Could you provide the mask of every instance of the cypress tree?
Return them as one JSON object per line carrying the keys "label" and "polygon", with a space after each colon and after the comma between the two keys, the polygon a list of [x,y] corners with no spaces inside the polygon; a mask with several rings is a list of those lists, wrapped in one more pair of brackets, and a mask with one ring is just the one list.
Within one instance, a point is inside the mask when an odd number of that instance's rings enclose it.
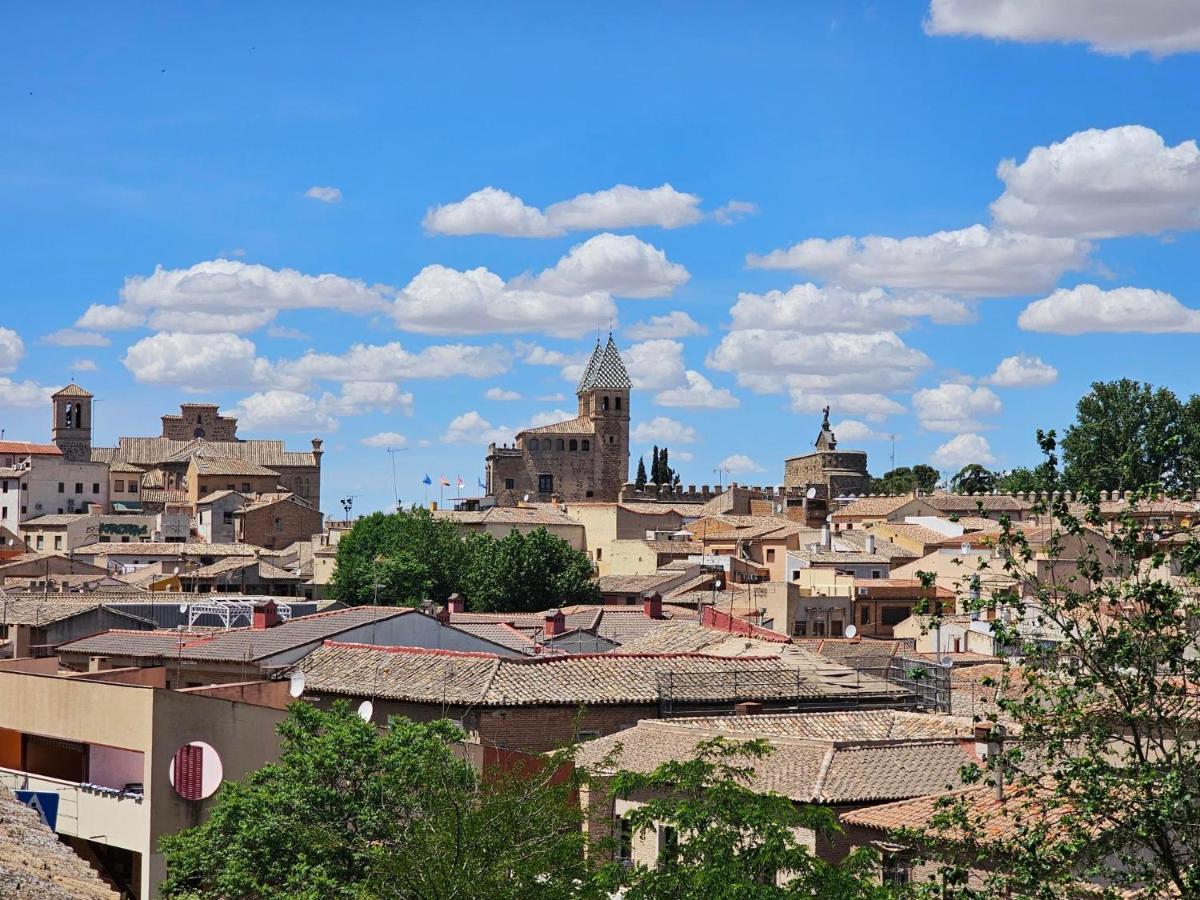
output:
{"label": "cypress tree", "polygon": [[638,490],[644,489],[647,481],[647,475],[644,461],[644,457],[639,457],[639,461],[637,471],[635,482],[635,485]]}
{"label": "cypress tree", "polygon": [[655,445],[653,448],[652,461],[650,474],[650,478],[653,483],[657,484],[661,483],[660,480],[661,471],[660,464],[660,456],[658,447]]}

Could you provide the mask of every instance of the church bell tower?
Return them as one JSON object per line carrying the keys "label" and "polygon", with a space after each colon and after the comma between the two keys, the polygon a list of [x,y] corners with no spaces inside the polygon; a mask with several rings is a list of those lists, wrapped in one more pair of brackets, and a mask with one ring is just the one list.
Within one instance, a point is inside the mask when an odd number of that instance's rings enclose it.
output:
{"label": "church bell tower", "polygon": [[65,460],[75,462],[89,462],[91,458],[92,430],[92,410],[93,394],[73,383],[51,395],[53,415],[52,436],[53,443],[62,451]]}

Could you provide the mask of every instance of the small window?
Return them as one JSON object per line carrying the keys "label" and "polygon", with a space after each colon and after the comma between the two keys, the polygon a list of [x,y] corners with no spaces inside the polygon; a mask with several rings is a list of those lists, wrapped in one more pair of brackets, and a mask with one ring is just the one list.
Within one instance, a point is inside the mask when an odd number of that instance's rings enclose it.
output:
{"label": "small window", "polygon": [[774,562],[776,557],[776,550],[773,548],[768,548],[766,551],[766,562]]}
{"label": "small window", "polygon": [[44,549],[44,537],[42,534],[38,534],[36,540],[36,546],[38,550]]}
{"label": "small window", "polygon": [[825,623],[822,621],[814,621],[812,629],[812,633],[814,637],[821,637],[825,636]]}
{"label": "small window", "polygon": [[606,396],[602,398],[601,408],[604,412],[609,410],[609,397]]}
{"label": "small window", "polygon": [[137,481],[130,480],[128,483],[128,493],[137,493],[139,485]]}
{"label": "small window", "polygon": [[125,486],[124,488],[125,483],[123,479],[117,479],[114,483],[114,493],[120,493],[124,492]]}
{"label": "small window", "polygon": [[232,511],[225,511],[223,514],[223,524],[229,525],[233,523],[233,515]]}
{"label": "small window", "polygon": [[555,444],[555,448],[557,451],[561,451],[565,450],[565,442],[562,438],[556,440]]}
{"label": "small window", "polygon": [[243,482],[241,488],[243,492],[250,492],[252,486],[247,482]]}
{"label": "small window", "polygon": [[83,494],[83,483],[75,483],[75,494]]}
{"label": "small window", "polygon": [[235,489],[235,485],[232,483],[228,483],[226,486],[226,490],[227,490],[231,491]]}
{"label": "small window", "polygon": [[872,579],[880,579],[882,576],[881,570],[873,569],[871,572]]}
{"label": "small window", "polygon": [[515,490],[515,479],[511,478],[505,478],[505,490]]}
{"label": "small window", "polygon": [[96,495],[100,495],[100,487],[99,483],[93,483],[92,488],[92,493]]}
{"label": "small window", "polygon": [[658,830],[659,844],[659,850],[658,863],[661,868],[672,865],[677,861],[678,849],[678,832],[674,827],[667,825],[660,825]]}
{"label": "small window", "polygon": [[554,490],[553,483],[553,476],[549,474],[540,474],[538,477],[538,491],[541,493],[550,493]]}
{"label": "small window", "polygon": [[882,883],[890,886],[904,886],[909,884],[911,880],[911,867],[902,855],[893,852],[884,854],[882,862]]}
{"label": "small window", "polygon": [[528,444],[528,449],[532,451],[536,451],[540,449],[539,444],[539,440],[536,438],[531,438]]}
{"label": "small window", "polygon": [[62,550],[62,535],[54,535],[54,550]]}
{"label": "small window", "polygon": [[64,493],[64,484],[63,482],[59,482],[57,486],[57,490],[59,494]]}
{"label": "small window", "polygon": [[578,451],[578,442],[574,439],[569,440],[569,445],[568,449],[573,452]]}
{"label": "small window", "polygon": [[860,624],[865,625],[870,625],[870,607],[866,605],[863,605],[860,610]]}
{"label": "small window", "polygon": [[794,636],[803,637],[807,635],[807,625],[806,621],[798,621],[794,623],[793,634]]}
{"label": "small window", "polygon": [[2,493],[8,493],[9,489],[9,484],[8,480],[3,480],[2,485]]}
{"label": "small window", "polygon": [[617,816],[614,825],[614,829],[616,841],[616,861],[623,866],[632,866],[632,858],[633,827],[628,818]]}
{"label": "small window", "polygon": [[622,400],[619,396],[614,399],[614,407],[617,411],[622,409]]}
{"label": "small window", "polygon": [[584,439],[581,444],[581,448],[582,452],[590,452],[590,440]]}
{"label": "small window", "polygon": [[599,561],[602,559],[602,548],[598,547],[596,549],[596,560]]}

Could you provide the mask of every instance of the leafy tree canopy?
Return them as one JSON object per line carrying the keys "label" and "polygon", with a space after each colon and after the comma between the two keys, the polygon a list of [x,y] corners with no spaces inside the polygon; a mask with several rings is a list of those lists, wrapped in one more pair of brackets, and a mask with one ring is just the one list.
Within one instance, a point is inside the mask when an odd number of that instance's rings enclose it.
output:
{"label": "leafy tree canopy", "polygon": [[951,480],[950,485],[952,490],[958,493],[969,494],[990,492],[996,488],[996,475],[980,464],[967,464]]}
{"label": "leafy tree canopy", "polygon": [[870,491],[877,494],[900,495],[919,490],[925,494],[934,491],[940,477],[938,471],[932,467],[924,464],[919,464],[912,467],[898,467],[887,472],[880,478],[872,478]]}

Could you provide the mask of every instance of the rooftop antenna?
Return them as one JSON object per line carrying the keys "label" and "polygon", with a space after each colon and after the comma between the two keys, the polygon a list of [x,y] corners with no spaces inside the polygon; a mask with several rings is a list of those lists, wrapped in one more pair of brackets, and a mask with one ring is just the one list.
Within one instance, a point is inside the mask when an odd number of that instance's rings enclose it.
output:
{"label": "rooftop antenna", "polygon": [[723,489],[723,475],[731,472],[730,468],[722,466],[718,466],[711,471],[718,475],[718,492],[720,493]]}
{"label": "rooftop antenna", "polygon": [[897,436],[894,432],[887,435],[891,443],[891,469],[895,470],[895,443]]}
{"label": "rooftop antenna", "polygon": [[394,499],[398,510],[400,505],[399,499],[395,465],[395,454],[399,452],[404,452],[408,448],[392,448],[390,447],[386,449],[391,461],[394,493]]}

